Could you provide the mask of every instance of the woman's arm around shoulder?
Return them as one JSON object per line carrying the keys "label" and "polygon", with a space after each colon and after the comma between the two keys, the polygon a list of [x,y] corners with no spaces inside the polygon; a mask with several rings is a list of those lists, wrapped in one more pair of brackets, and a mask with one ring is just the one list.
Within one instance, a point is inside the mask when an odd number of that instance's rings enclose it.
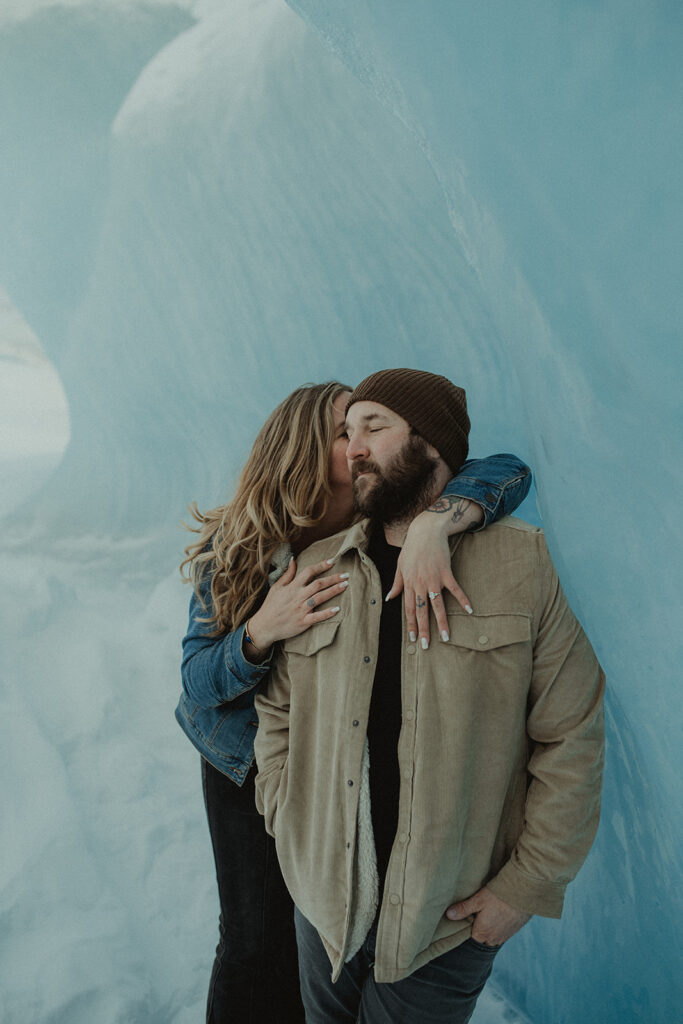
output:
{"label": "woman's arm around shoulder", "polygon": [[434,512],[443,514],[443,510],[454,509],[451,518],[451,534],[463,529],[482,529],[506,515],[512,514],[526,497],[531,487],[532,475],[530,468],[514,454],[500,453],[483,459],[466,461],[456,476],[448,482],[440,499],[424,515]]}

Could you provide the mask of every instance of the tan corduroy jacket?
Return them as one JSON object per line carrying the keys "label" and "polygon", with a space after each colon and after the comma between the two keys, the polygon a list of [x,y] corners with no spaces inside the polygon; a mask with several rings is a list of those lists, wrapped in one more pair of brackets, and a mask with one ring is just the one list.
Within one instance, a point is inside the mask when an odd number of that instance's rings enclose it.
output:
{"label": "tan corduroy jacket", "polygon": [[[484,531],[453,538],[453,571],[476,610],[470,617],[447,595],[450,642],[433,639],[427,652],[402,637],[402,726],[397,750],[401,777],[397,832],[386,877],[376,944],[375,977],[378,982],[395,982],[467,939],[472,921],[449,921],[444,915],[447,906],[474,893],[485,884],[501,899],[526,913],[560,917],[565,888],[585,859],[598,825],[603,751],[603,675],[589,643],[565,600],[540,530],[510,516]],[[366,732],[377,653],[382,599],[378,572],[366,554],[367,520],[306,550],[298,567],[336,556],[335,571],[351,573],[338,615],[283,643],[264,694],[257,698],[257,803],[276,842],[283,875],[296,904],[321,935],[330,956],[334,980],[349,952],[358,883],[358,810]]]}

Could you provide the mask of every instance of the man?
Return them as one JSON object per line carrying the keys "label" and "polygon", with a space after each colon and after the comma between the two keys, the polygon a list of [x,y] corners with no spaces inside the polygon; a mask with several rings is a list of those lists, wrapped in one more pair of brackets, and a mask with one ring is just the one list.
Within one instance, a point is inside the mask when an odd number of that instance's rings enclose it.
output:
{"label": "man", "polygon": [[473,615],[466,614],[449,593],[418,595],[418,603],[432,600],[448,624],[440,642],[419,645],[403,635],[399,602],[385,602],[408,521],[434,501],[467,454],[469,425],[464,391],[441,376],[405,369],[373,373],[354,390],[347,406],[348,451],[358,509],[367,517],[345,532],[309,548],[304,561],[332,558],[350,578],[340,615],[283,644],[266,693],[259,698],[257,803],[276,842],[283,874],[295,902],[302,992],[308,1022],[466,1022],[489,974],[497,949],[534,914],[560,917],[565,888],[584,860],[597,828],[603,748],[602,694],[605,680],[588,642],[565,601],[540,530],[510,517],[480,533],[462,534],[452,540],[452,570],[471,599]]}

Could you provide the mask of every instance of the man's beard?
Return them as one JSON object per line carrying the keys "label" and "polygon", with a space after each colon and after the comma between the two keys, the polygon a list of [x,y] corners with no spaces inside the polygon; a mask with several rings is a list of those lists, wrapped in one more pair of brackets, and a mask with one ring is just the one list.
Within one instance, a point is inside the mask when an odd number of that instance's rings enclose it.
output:
{"label": "man's beard", "polygon": [[[401,449],[383,472],[370,460],[354,462],[352,466],[352,476],[355,507],[360,513],[376,522],[387,525],[412,518],[427,507],[430,502],[438,461],[427,454],[427,442],[419,434],[411,434]],[[359,473],[370,470],[377,476],[375,482],[361,492],[357,481]]]}

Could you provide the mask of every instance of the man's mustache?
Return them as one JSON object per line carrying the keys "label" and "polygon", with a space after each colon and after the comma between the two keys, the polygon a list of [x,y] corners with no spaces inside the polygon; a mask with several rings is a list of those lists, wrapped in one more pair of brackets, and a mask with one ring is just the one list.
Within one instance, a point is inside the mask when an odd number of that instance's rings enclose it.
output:
{"label": "man's mustache", "polygon": [[351,473],[352,481],[356,481],[359,475],[364,472],[372,472],[381,476],[381,472],[377,464],[368,460],[358,462],[354,462],[351,467]]}

